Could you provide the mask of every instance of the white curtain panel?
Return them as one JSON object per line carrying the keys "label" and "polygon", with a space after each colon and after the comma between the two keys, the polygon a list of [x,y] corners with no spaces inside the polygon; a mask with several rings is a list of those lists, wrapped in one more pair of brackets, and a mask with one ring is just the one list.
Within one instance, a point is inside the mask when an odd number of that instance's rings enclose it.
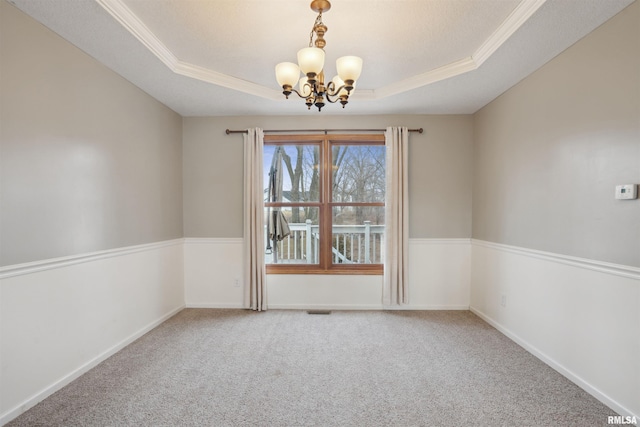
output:
{"label": "white curtain panel", "polygon": [[383,304],[388,306],[408,304],[408,270],[407,266],[408,254],[408,141],[409,130],[405,127],[388,127],[385,133],[386,161],[385,246]]}
{"label": "white curtain panel", "polygon": [[244,307],[252,310],[263,311],[267,309],[266,279],[264,255],[265,246],[264,241],[264,217],[263,156],[264,134],[261,128],[251,128],[244,136],[244,258]]}

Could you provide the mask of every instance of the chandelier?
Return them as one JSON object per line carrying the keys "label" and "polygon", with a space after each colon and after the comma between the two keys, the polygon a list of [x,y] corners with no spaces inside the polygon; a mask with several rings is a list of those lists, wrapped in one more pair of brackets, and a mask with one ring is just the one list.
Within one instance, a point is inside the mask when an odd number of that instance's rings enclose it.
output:
{"label": "chandelier", "polygon": [[[362,69],[362,58],[354,56],[345,56],[337,59],[336,66],[338,75],[325,85],[323,69],[325,57],[324,48],[326,44],[324,37],[327,28],[322,21],[322,14],[330,9],[331,5],[328,0],[313,0],[310,6],[313,11],[318,13],[313,27],[310,34],[309,46],[298,51],[297,55],[298,63],[285,62],[277,64],[275,69],[277,82],[283,88],[283,93],[287,99],[292,92],[305,99],[305,103],[309,110],[314,104],[320,112],[326,100],[331,103],[340,102],[343,108],[348,102],[348,98],[353,92]],[[301,79],[300,72],[304,75]],[[294,89],[297,84],[299,89]]]}

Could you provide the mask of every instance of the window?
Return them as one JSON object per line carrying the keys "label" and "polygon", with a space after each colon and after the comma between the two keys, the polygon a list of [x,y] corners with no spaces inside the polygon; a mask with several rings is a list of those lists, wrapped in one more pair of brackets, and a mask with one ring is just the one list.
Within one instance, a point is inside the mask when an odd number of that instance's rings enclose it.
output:
{"label": "window", "polygon": [[384,250],[385,152],[383,135],[268,135],[264,137],[265,231],[267,273],[382,274]]}

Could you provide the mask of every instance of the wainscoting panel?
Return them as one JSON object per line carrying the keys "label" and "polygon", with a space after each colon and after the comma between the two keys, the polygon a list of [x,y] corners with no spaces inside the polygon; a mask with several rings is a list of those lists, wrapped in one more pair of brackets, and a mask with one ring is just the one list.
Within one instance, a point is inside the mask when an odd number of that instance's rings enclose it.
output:
{"label": "wainscoting panel", "polygon": [[470,277],[471,255],[470,239],[460,238],[460,239],[453,238],[449,239],[409,239],[409,280],[410,284],[409,295],[411,308],[420,309],[468,310],[470,302]]}
{"label": "wainscoting panel", "polygon": [[362,310],[381,309],[382,291],[382,276],[370,275],[268,275],[267,280],[268,307],[274,309],[321,309],[344,310]]}
{"label": "wainscoting panel", "polygon": [[232,239],[212,238],[186,238],[184,246],[185,298],[187,307],[212,308],[243,308],[244,285],[242,259],[243,255],[243,239],[239,238]]}
{"label": "wainscoting panel", "polygon": [[[398,309],[469,309],[470,239],[411,239],[409,246],[409,262],[410,304]],[[186,303],[188,307],[243,307],[242,239],[187,238],[185,242],[185,287]],[[271,275],[267,275],[267,296],[269,309],[382,309],[382,276]]]}
{"label": "wainscoting panel", "polygon": [[1,332],[0,361],[0,425],[11,420],[70,382],[180,310],[184,307],[184,293],[182,259],[182,239],[169,241],[0,268],[0,320]]}
{"label": "wainscoting panel", "polygon": [[640,309],[640,269],[487,242],[472,240],[471,310],[505,334],[617,412],[623,415],[640,415]]}

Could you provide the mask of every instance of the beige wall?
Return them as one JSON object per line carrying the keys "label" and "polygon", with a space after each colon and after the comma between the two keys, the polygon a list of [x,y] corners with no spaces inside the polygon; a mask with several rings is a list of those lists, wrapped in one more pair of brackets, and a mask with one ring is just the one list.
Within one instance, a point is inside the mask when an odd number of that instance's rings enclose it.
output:
{"label": "beige wall", "polygon": [[1,18],[0,85],[0,188],[2,196],[0,202],[0,266],[182,237],[182,173],[181,154],[182,123],[180,116],[4,1],[0,1]]}
{"label": "beige wall", "polygon": [[640,4],[636,2],[475,114],[473,218],[473,237],[470,282],[470,309],[512,339],[611,408],[612,412],[627,416],[640,414],[640,314],[637,308],[640,297],[640,200],[622,201],[613,199],[616,184],[640,183]]}
{"label": "beige wall", "polygon": [[474,115],[473,237],[477,239],[632,266],[640,266],[640,200],[626,201],[614,200],[614,187],[619,184],[640,183],[640,4],[636,2]]}
{"label": "beige wall", "polygon": [[417,115],[395,116],[332,116],[310,112],[309,116],[229,117],[185,118],[183,122],[184,228],[186,237],[242,237],[243,206],[242,191],[243,138],[241,134],[225,135],[225,129],[245,129],[249,127],[259,127],[266,129],[383,128],[387,126],[403,126],[425,129],[424,134],[412,133],[410,137],[409,191],[410,195],[410,236],[416,238],[462,238],[471,236],[472,116],[435,116]]}

